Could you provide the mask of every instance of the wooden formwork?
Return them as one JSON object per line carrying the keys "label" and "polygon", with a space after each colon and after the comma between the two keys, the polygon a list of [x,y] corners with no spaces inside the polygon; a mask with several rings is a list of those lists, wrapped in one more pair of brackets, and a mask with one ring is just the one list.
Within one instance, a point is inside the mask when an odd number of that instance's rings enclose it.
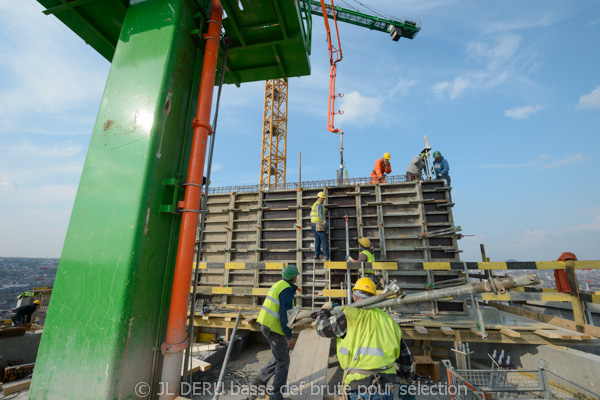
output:
{"label": "wooden formwork", "polygon": [[[355,185],[317,187],[271,191],[233,192],[208,195],[204,237],[200,245],[202,263],[257,263],[296,264],[301,274],[298,283],[303,293],[297,297],[304,307],[310,307],[332,298],[343,298],[341,291],[346,283],[346,270],[324,269],[323,260],[312,261],[314,238],[310,222],[310,211],[318,192],[323,191],[328,196],[325,204],[329,226],[331,261],[345,261],[346,249],[345,223],[348,218],[351,257],[357,257],[359,250],[357,239],[364,236],[370,238],[377,262],[419,263],[460,261],[457,243],[457,231],[461,229],[454,226],[448,187],[443,180],[392,183],[377,185]],[[209,268],[202,271],[198,289],[213,287],[246,288],[250,290],[223,291],[213,302],[260,305],[267,289],[281,277],[281,270],[265,268]],[[410,291],[424,290],[427,284],[460,276],[460,271],[424,271],[421,267],[413,270],[378,270],[377,274],[385,281],[396,279],[402,288]],[[419,306],[424,311],[463,311],[462,302],[443,302]],[[357,280],[359,274],[355,271],[351,281]],[[207,295],[207,290],[199,290],[200,295]]]}

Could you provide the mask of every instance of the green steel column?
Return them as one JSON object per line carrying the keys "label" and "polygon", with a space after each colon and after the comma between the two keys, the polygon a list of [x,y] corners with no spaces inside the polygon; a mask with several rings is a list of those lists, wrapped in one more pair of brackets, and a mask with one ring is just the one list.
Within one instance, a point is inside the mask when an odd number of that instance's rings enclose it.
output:
{"label": "green steel column", "polygon": [[160,374],[160,345],[165,328],[180,217],[159,211],[160,206],[173,202],[173,189],[161,184],[166,179],[179,177],[188,129],[187,113],[189,102],[197,98],[197,90],[191,90],[197,49],[188,32],[194,28],[190,4],[184,1],[137,1],[128,8],[94,129],[66,237],[38,356],[29,399],[136,399],[135,386],[142,382],[149,383]]}

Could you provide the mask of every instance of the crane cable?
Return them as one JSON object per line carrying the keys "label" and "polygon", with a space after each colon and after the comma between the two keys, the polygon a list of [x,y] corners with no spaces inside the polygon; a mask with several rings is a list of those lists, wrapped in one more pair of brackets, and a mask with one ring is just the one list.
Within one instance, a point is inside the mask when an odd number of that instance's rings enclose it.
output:
{"label": "crane cable", "polygon": [[[221,60],[221,67],[218,91],[212,127],[211,131],[210,146],[208,158],[206,180],[204,188],[204,194],[202,200],[200,223],[200,237],[198,243],[198,249],[196,253],[196,267],[194,271],[194,283],[191,303],[191,307],[187,333],[188,339],[192,338],[194,322],[198,278],[200,278],[199,269],[199,265],[201,257],[201,253],[204,236],[205,222],[207,210],[207,204],[208,192],[210,184],[211,171],[219,110],[220,101],[226,68],[227,56],[230,42],[228,36],[223,36],[220,41],[223,52]],[[187,377],[189,383],[192,384],[192,374],[188,374],[191,355],[192,341],[189,340],[184,362],[184,378]]]}

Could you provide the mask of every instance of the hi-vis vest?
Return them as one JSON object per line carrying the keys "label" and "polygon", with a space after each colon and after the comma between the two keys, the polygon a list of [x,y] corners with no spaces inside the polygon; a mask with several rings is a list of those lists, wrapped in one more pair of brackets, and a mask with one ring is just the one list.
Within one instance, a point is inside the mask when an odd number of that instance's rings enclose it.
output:
{"label": "hi-vis vest", "polygon": [[361,253],[361,254],[365,254],[367,257],[367,262],[375,262],[375,258],[374,255],[367,250],[363,250]]}
{"label": "hi-vis vest", "polygon": [[[270,328],[270,330],[281,335],[284,335],[281,324],[279,312],[280,308],[279,295],[284,290],[291,287],[289,283],[284,280],[281,280],[273,285],[270,289],[261,308],[257,322]],[[295,305],[293,300],[293,306]]]}
{"label": "hi-vis vest", "polygon": [[347,321],[347,334],[343,339],[337,338],[337,354],[340,365],[344,370],[349,370],[343,385],[348,385],[353,381],[363,379],[368,376],[363,373],[350,371],[353,369],[374,370],[381,374],[396,374],[393,364],[400,356],[401,330],[397,323],[383,311],[377,308],[371,309],[363,309],[348,307],[343,308]]}
{"label": "hi-vis vest", "polygon": [[[311,223],[314,223],[320,221],[319,215],[318,214],[317,207],[319,203],[318,199],[313,205],[311,211],[310,215],[311,219]],[[326,221],[324,213],[325,214],[323,211],[323,221]]]}

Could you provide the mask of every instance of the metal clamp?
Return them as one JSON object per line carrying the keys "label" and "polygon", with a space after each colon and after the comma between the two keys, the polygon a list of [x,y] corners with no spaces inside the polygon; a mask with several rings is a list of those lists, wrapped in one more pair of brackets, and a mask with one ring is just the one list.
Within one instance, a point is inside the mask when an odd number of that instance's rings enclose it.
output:
{"label": "metal clamp", "polygon": [[175,353],[184,351],[188,346],[189,342],[189,339],[185,339],[183,342],[176,344],[168,345],[170,344],[164,343],[161,346],[161,351],[163,355],[169,353]]}

